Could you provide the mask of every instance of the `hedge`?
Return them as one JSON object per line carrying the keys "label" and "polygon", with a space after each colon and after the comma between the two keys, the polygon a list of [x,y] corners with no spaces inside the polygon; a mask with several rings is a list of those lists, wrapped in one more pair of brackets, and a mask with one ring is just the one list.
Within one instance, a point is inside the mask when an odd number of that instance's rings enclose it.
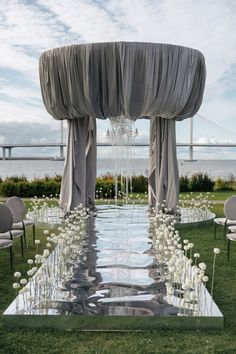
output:
{"label": "hedge", "polygon": [[[30,181],[23,176],[20,177],[14,176],[2,180],[0,177],[0,195],[5,197],[18,196],[26,198],[37,196],[37,197],[48,196],[46,197],[54,196],[60,193],[61,176],[50,177],[46,176],[43,178]],[[207,174],[197,173],[190,177],[186,176],[182,176],[179,180],[180,186],[180,192],[193,192],[198,191],[200,192],[218,190],[233,190],[235,183],[232,177],[228,180],[224,180],[219,178],[214,182]],[[110,175],[105,175],[107,176],[98,177],[96,183],[96,198],[114,198],[115,192],[115,185],[113,177]],[[136,193],[144,193],[148,191],[148,180],[146,176],[141,175],[132,177],[132,186],[129,180],[129,192]],[[121,176],[118,176],[118,191],[125,191],[125,181],[121,182]]]}
{"label": "hedge", "polygon": [[214,186],[215,182],[205,173],[204,174],[199,172],[199,173],[194,174],[189,178],[185,176],[180,177],[180,192],[202,192],[213,191]]}

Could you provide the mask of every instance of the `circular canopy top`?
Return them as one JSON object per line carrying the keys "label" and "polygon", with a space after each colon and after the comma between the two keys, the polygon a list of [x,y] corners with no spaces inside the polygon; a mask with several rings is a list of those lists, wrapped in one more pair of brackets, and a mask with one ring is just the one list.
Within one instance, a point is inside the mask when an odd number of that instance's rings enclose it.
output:
{"label": "circular canopy top", "polygon": [[161,44],[137,42],[113,42],[109,43],[98,43],[74,45],[50,50],[43,53],[40,58],[39,68],[41,88],[43,101],[48,112],[56,119],[71,119],[86,116],[91,116],[103,119],[109,117],[124,116],[136,119],[140,117],[148,117],[155,116],[165,118],[173,118],[180,120],[193,116],[198,110],[202,101],[206,73],[204,56],[197,50],[185,47],[167,44]]}

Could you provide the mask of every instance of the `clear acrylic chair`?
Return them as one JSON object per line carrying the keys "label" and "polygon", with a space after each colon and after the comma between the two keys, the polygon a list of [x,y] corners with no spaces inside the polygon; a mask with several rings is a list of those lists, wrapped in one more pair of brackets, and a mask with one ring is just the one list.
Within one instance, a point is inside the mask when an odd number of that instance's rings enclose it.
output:
{"label": "clear acrylic chair", "polygon": [[33,243],[35,243],[35,221],[26,219],[24,219],[25,216],[27,211],[24,203],[22,199],[16,196],[13,196],[8,199],[5,204],[11,209],[13,216],[13,224],[12,229],[15,230],[23,230],[24,240],[26,247],[27,245],[27,237],[26,228],[28,227],[32,227],[33,239]]}
{"label": "clear acrylic chair", "polygon": [[223,226],[223,237],[225,240],[227,227],[236,226],[236,195],[234,195],[227,199],[224,204],[224,218],[215,218],[214,221],[214,236],[216,239],[216,226],[218,225]]}
{"label": "clear acrylic chair", "polygon": [[[15,262],[14,256],[13,241],[13,236],[11,236],[11,227],[13,223],[13,216],[10,209],[8,208],[4,205],[0,204],[0,249],[2,249],[9,248],[10,252],[10,260],[11,268],[12,270]],[[3,238],[5,234],[6,238]]]}
{"label": "clear acrylic chair", "polygon": [[230,242],[232,241],[236,241],[236,233],[230,233],[226,235],[227,243],[227,258],[229,261],[230,255]]}

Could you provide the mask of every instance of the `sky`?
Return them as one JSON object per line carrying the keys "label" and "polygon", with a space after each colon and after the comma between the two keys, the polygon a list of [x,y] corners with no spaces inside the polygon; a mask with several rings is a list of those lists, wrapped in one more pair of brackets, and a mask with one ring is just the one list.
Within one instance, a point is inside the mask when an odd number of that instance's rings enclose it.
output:
{"label": "sky", "polygon": [[[38,73],[38,60],[41,53],[45,50],[60,46],[91,42],[122,41],[140,41],[176,44],[196,48],[204,54],[207,68],[207,79],[203,102],[198,114],[194,119],[194,140],[201,142],[236,142],[236,0],[92,0],[0,0],[0,143],[15,142],[29,143],[33,142],[60,141],[60,124],[47,113],[42,103]],[[182,142],[189,140],[189,121],[178,123],[177,130],[177,141]],[[148,142],[148,120],[137,124],[139,134],[137,141]],[[98,121],[98,141],[104,141],[107,129],[109,125],[107,121]],[[217,157],[236,158],[236,149],[222,149]],[[201,157],[205,158],[215,155],[215,151],[202,148],[199,153]]]}

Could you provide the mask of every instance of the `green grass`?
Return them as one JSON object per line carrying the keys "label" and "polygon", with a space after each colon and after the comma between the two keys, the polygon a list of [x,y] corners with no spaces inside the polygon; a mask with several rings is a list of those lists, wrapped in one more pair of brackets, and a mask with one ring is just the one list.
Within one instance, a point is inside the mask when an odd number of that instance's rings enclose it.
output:
{"label": "green grass", "polygon": [[[213,200],[222,201],[226,200],[228,198],[233,195],[236,195],[236,191],[223,191],[217,192],[211,191],[213,192],[209,192],[209,200]],[[180,193],[180,197],[186,196],[185,197],[189,196],[189,198],[195,197],[199,195],[201,193],[199,192],[183,192],[185,193]],[[206,192],[202,192],[202,193],[204,196]],[[214,196],[214,198],[211,197]]]}
{"label": "green grass", "polygon": [[[45,353],[52,354],[102,353],[111,354],[131,354],[172,353],[206,354],[210,353],[221,354],[236,354],[236,244],[231,247],[231,260],[227,263],[226,252],[226,244],[219,229],[217,240],[214,241],[212,225],[202,225],[197,227],[187,227],[180,230],[181,237],[190,239],[195,245],[194,250],[202,255],[200,260],[206,262],[208,269],[207,274],[211,276],[214,247],[219,247],[221,252],[216,261],[217,270],[215,281],[215,300],[225,317],[225,328],[221,331],[206,330],[202,331],[184,330],[160,330],[137,333],[133,332],[120,333],[64,331],[23,329],[5,329],[2,325],[2,315],[0,319],[0,353],[7,354],[41,354]],[[14,299],[14,292],[12,288],[13,276],[9,268],[8,252],[5,250],[0,252],[0,308],[1,314]],[[17,240],[16,249],[16,269],[25,273],[27,269],[26,259],[33,256],[35,248],[32,244],[32,234],[28,232],[29,246],[23,262],[20,256],[20,247]],[[36,236],[42,240],[41,249],[44,241],[43,229],[38,227]],[[214,211],[218,214],[222,214],[222,205],[216,205]]]}

